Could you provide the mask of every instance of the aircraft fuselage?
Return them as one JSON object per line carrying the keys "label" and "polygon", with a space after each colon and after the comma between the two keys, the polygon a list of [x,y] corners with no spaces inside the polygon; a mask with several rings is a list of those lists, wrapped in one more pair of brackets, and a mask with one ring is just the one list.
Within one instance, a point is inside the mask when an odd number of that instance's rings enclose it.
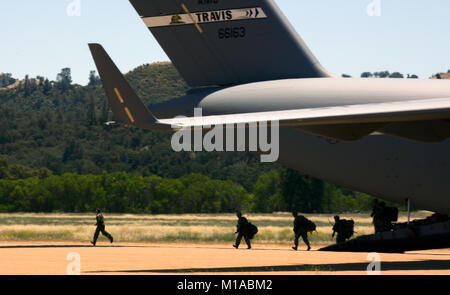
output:
{"label": "aircraft fuselage", "polygon": [[[347,188],[367,193],[394,202],[403,203],[408,197],[416,207],[450,215],[449,185],[450,175],[450,139],[435,143],[420,142],[379,134],[374,134],[355,141],[331,141],[323,137],[305,133],[293,127],[280,127],[280,150],[278,163],[310,175]],[[228,87],[213,88],[193,91],[186,96],[149,107],[157,118],[168,118],[181,115],[192,116],[194,108],[202,108],[203,115],[213,115],[272,111],[371,103],[377,103],[450,97],[450,81],[438,80],[396,79],[360,79],[315,78],[311,79],[294,79],[260,82]]]}

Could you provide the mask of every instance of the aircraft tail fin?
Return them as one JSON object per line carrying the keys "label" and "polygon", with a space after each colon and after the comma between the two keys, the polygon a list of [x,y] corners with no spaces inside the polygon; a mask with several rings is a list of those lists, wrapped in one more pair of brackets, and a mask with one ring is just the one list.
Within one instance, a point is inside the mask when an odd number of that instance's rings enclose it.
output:
{"label": "aircraft tail fin", "polygon": [[157,120],[155,118],[136,94],[104,49],[100,44],[88,44],[100,76],[111,108],[114,114],[115,120],[118,125],[132,126],[147,129],[153,129]]}
{"label": "aircraft tail fin", "polygon": [[135,9],[186,82],[192,87],[209,86],[217,85],[221,86],[242,84],[261,81],[297,78],[332,77],[320,64],[273,0],[242,0],[212,1],[184,0],[129,0]]}

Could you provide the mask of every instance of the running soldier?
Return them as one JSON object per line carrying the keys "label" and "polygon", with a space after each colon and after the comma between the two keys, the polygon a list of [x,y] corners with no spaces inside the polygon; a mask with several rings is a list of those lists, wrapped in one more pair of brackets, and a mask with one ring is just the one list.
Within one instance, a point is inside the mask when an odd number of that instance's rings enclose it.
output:
{"label": "running soldier", "polygon": [[113,238],[109,233],[105,231],[105,227],[103,214],[102,214],[100,209],[96,209],[96,224],[95,224],[97,227],[94,236],[93,241],[91,241],[91,243],[94,247],[95,246],[100,232],[109,239],[112,244],[113,242]]}

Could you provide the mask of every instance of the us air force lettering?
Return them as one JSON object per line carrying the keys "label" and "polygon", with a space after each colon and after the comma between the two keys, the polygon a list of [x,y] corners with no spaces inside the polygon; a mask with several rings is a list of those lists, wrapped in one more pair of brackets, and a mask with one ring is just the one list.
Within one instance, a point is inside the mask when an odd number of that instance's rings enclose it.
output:
{"label": "us air force lettering", "polygon": [[[134,7],[181,75],[193,89],[184,96],[162,103],[145,106],[118,70],[100,44],[91,44],[90,48],[102,79],[104,88],[115,116],[116,124],[149,129],[170,129],[173,122],[176,126],[204,128],[219,125],[231,126],[268,121],[279,121],[279,163],[307,174],[347,188],[403,204],[407,198],[414,207],[450,215],[449,188],[450,166],[450,82],[443,80],[395,79],[345,79],[337,78],[325,70],[277,6],[273,0],[229,0],[225,1],[171,0],[130,0]],[[194,108],[202,109],[203,119],[194,118]],[[117,99],[117,92],[121,96],[123,103]]]}
{"label": "us air force lettering", "polygon": [[227,22],[239,20],[250,20],[267,18],[267,17],[262,8],[257,7],[253,8],[249,8],[228,10],[193,12],[189,14],[176,14],[163,16],[147,17],[142,17],[142,19],[148,28],[157,27],[179,25],[192,25],[196,23],[201,24],[219,22]]}

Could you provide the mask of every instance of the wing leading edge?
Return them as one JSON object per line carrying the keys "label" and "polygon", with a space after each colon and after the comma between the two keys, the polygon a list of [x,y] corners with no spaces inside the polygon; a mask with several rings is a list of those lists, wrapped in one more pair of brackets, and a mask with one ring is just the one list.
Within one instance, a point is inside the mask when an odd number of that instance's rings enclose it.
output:
{"label": "wing leading edge", "polygon": [[[450,98],[433,98],[435,99],[416,100],[395,102],[363,104],[303,109],[298,109],[268,112],[261,112],[195,117],[179,117],[168,119],[158,119],[156,124],[169,125],[174,129],[195,127],[208,128],[214,125],[230,125],[265,122],[269,123],[275,121],[281,126],[295,126],[301,130],[318,135],[340,140],[357,140],[376,131],[395,136],[421,141],[431,142],[440,141],[450,137]],[[424,134],[411,136],[411,132],[407,132],[409,124],[414,130],[419,126],[424,130]],[[431,127],[440,134],[432,137],[426,130]],[[436,122],[431,124],[424,122]]]}
{"label": "wing leading edge", "polygon": [[436,99],[416,100],[396,102],[350,105],[331,107],[287,110],[267,112],[244,113],[238,114],[220,115],[197,117],[180,117],[169,119],[159,119],[156,123],[171,125],[175,128],[200,127],[214,125],[239,124],[255,122],[260,122],[279,121],[281,125],[299,126],[306,125],[317,125],[367,123],[396,122],[446,119],[450,119],[450,98],[434,98]]}

